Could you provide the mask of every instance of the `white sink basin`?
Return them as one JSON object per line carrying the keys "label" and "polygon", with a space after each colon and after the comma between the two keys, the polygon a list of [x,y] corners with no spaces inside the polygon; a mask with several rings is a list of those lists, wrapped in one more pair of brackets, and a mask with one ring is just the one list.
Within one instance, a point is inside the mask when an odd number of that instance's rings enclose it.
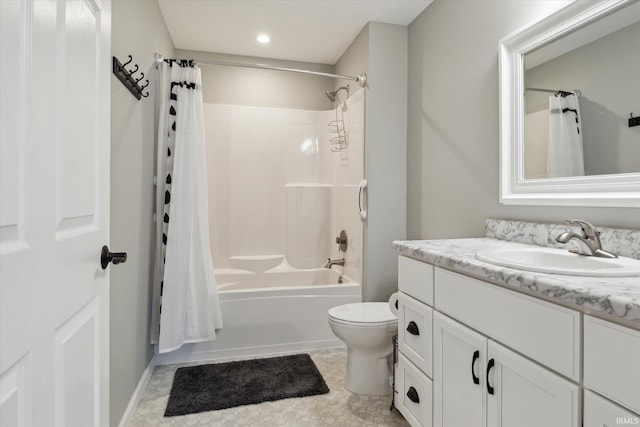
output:
{"label": "white sink basin", "polygon": [[567,250],[538,247],[509,249],[499,248],[480,251],[476,253],[475,258],[481,261],[501,266],[530,271],[577,276],[620,277],[640,275],[640,260],[622,257],[614,259],[580,255],[572,253]]}

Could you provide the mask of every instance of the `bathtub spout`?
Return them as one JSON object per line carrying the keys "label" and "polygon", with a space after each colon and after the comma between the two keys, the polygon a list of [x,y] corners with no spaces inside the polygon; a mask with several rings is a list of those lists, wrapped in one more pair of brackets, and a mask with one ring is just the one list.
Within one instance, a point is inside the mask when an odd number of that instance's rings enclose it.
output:
{"label": "bathtub spout", "polygon": [[344,266],[345,262],[344,257],[343,259],[339,259],[333,260],[330,258],[328,258],[328,260],[323,267],[323,268],[327,268],[329,269],[334,265]]}

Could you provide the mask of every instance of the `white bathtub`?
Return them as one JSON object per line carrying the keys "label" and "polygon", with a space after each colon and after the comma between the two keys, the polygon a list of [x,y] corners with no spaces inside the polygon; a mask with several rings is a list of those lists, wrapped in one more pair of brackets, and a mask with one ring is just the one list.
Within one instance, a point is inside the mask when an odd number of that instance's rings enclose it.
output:
{"label": "white bathtub", "polygon": [[316,287],[326,285],[332,285],[339,284],[340,280],[344,285],[352,281],[346,276],[341,276],[338,271],[322,268],[298,270],[289,268],[285,270],[274,269],[261,273],[257,273],[245,270],[225,269],[216,271],[216,279],[219,292],[225,292],[245,290],[251,291],[268,289],[280,289],[296,287]]}
{"label": "white bathtub", "polygon": [[180,349],[170,353],[157,355],[156,364],[163,364],[205,360],[223,357],[232,357],[333,347],[344,345],[330,330],[327,320],[327,309],[338,305],[361,301],[361,285],[352,281],[346,276],[342,276],[343,283],[338,283],[340,275],[336,270],[320,269],[296,270],[289,268],[285,270],[276,268],[262,273],[233,269],[216,270],[216,274],[224,326],[218,333],[215,341],[185,345]]}

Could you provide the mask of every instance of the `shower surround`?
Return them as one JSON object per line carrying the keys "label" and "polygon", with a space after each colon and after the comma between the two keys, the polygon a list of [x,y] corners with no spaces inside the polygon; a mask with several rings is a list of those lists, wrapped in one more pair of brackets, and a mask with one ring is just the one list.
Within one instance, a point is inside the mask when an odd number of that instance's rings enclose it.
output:
{"label": "shower surround", "polygon": [[339,256],[335,238],[341,229],[345,229],[349,237],[349,247],[346,254],[346,274],[359,281],[360,274],[361,226],[357,208],[358,187],[363,174],[363,91],[358,91],[350,97],[345,117],[349,131],[349,145],[347,150],[335,153],[330,152],[328,123],[335,118],[335,111],[316,111],[209,104],[205,104],[205,117],[207,137],[211,242],[215,269],[234,268],[237,262],[247,259],[285,255],[286,262],[294,268],[320,268],[329,256]]}
{"label": "shower surround", "polygon": [[[364,121],[364,89],[350,95],[344,115],[348,135],[348,148],[339,152],[330,152],[328,123],[335,119],[335,110],[319,111],[212,104],[204,104],[208,174],[210,241],[224,324],[215,341],[188,345],[171,355],[160,355],[158,363],[172,363],[221,357],[336,346],[341,345],[328,327],[326,310],[337,305],[361,301],[362,224],[358,210],[358,192],[363,173]],[[338,252],[336,237],[342,229],[346,230],[349,242],[346,253]],[[334,266],[332,271],[322,268],[328,258],[345,258],[345,267]]]}

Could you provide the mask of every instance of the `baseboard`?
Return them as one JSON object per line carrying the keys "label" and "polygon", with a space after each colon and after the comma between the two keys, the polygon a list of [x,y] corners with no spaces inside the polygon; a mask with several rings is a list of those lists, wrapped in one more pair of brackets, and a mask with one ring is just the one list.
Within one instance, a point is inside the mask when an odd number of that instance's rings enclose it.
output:
{"label": "baseboard", "polygon": [[118,426],[121,427],[129,427],[131,423],[139,402],[150,380],[156,364],[156,355],[154,355],[145,369],[136,387]]}

